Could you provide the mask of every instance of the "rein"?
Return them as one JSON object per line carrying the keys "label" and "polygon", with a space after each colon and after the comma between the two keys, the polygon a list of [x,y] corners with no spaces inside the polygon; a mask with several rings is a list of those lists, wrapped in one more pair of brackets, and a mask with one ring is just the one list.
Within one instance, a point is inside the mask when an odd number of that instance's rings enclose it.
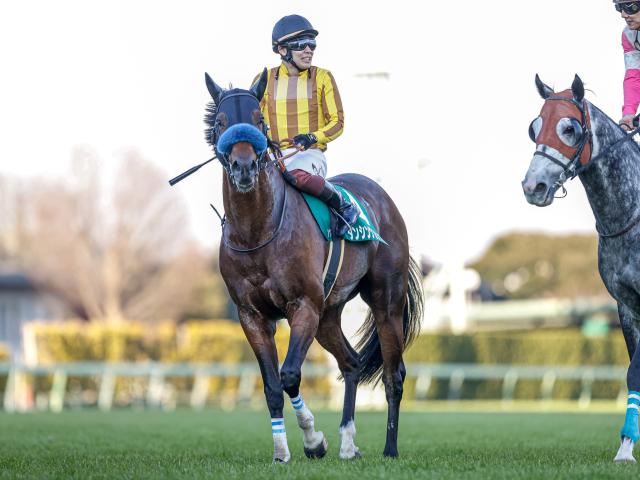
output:
{"label": "rein", "polygon": [[280,231],[283,224],[284,219],[286,210],[287,200],[287,188],[285,188],[283,198],[279,223],[277,228],[269,239],[263,243],[255,247],[249,248],[245,248],[233,246],[227,239],[225,233],[227,224],[226,219],[226,214],[222,221],[222,233],[223,241],[224,245],[234,252],[243,253],[247,253],[256,251],[266,246],[272,242],[276,237]]}

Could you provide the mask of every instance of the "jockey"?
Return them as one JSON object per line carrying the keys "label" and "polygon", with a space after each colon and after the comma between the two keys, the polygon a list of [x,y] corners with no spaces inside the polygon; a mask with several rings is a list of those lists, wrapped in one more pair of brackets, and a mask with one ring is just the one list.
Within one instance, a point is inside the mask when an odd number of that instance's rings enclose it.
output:
{"label": "jockey", "polygon": [[279,142],[285,155],[297,149],[298,153],[285,160],[286,169],[296,180],[296,188],[319,198],[338,213],[346,222],[340,222],[338,234],[343,237],[359,217],[360,212],[356,205],[343,197],[335,187],[325,179],[327,168],[324,152],[328,143],[342,134],[344,121],[343,107],[336,82],[329,71],[311,65],[318,33],[307,19],[298,15],[290,15],[282,18],[275,24],[272,34],[272,50],[280,55],[282,64],[269,70],[266,90],[261,102],[261,110],[270,129],[271,140]]}
{"label": "jockey", "polygon": [[640,1],[624,0],[614,0],[615,7],[627,24],[622,34],[622,45],[624,53],[625,65],[625,75],[623,84],[624,98],[624,104],[622,110],[622,117],[619,123],[625,129],[630,130],[634,128],[633,123],[633,119],[640,103]]}

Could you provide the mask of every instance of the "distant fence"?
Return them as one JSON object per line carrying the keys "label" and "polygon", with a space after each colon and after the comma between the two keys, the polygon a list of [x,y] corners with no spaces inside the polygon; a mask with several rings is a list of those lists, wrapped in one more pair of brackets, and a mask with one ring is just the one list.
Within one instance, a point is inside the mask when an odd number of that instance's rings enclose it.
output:
{"label": "distant fence", "polygon": [[[134,363],[72,363],[34,366],[0,363],[0,376],[6,376],[3,398],[3,408],[7,411],[25,411],[35,407],[29,397],[33,395],[34,383],[26,378],[52,377],[48,392],[39,392],[40,396],[46,395],[45,403],[39,407],[59,412],[68,405],[68,383],[70,378],[90,378],[95,380],[97,395],[95,401],[90,403],[105,411],[113,409],[117,380],[136,377],[146,378],[146,392],[138,400],[137,405],[153,408],[171,408],[176,405],[167,404],[165,392],[170,388],[168,380],[180,377],[190,379],[186,405],[198,410],[206,406],[212,379],[237,378],[237,385],[227,402],[228,406],[241,405],[257,395],[256,387],[259,383],[260,373],[256,363],[194,365],[190,364]],[[412,398],[404,397],[409,400],[426,400],[432,380],[448,380],[448,401],[460,400],[464,382],[468,380],[502,380],[502,402],[513,401],[517,382],[521,380],[541,380],[539,398],[544,401],[551,400],[555,382],[559,380],[572,380],[581,382],[581,389],[577,404],[584,408],[591,402],[593,381],[611,381],[620,382],[620,388],[617,398],[624,400],[626,393],[626,367],[617,366],[499,365],[473,364],[438,364],[416,363],[407,365],[407,379],[416,381]],[[303,368],[303,378],[328,378],[335,383],[336,370],[326,365],[305,364]],[[342,402],[343,389],[339,386],[330,394],[336,396],[335,406]],[[82,406],[82,402],[75,402],[73,406]]]}

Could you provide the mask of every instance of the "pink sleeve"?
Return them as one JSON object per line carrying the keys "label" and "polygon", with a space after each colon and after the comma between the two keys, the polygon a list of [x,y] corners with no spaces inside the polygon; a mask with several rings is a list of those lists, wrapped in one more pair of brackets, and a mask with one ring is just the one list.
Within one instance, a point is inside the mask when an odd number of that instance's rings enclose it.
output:
{"label": "pink sleeve", "polygon": [[625,60],[625,75],[623,83],[624,103],[622,110],[622,115],[635,115],[640,104],[640,52],[632,45],[624,31],[622,34],[622,44]]}

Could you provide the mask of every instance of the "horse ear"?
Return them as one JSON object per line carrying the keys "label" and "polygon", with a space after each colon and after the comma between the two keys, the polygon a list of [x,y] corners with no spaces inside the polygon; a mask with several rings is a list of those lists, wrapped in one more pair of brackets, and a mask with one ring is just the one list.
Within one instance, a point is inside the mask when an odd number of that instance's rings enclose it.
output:
{"label": "horse ear", "polygon": [[538,74],[536,74],[535,78],[535,82],[539,95],[545,100],[551,96],[554,92],[553,89],[542,82]]}
{"label": "horse ear", "polygon": [[250,89],[251,93],[253,93],[260,102],[264,94],[267,85],[268,73],[265,67],[259,79]]}
{"label": "horse ear", "polygon": [[209,75],[208,73],[205,73],[205,80],[207,88],[214,101],[216,105],[219,104],[219,100],[221,95],[223,91],[221,87],[216,84]]}
{"label": "horse ear", "polygon": [[580,102],[584,99],[585,91],[583,83],[579,76],[576,74],[573,82],[571,87],[573,96],[575,101]]}

